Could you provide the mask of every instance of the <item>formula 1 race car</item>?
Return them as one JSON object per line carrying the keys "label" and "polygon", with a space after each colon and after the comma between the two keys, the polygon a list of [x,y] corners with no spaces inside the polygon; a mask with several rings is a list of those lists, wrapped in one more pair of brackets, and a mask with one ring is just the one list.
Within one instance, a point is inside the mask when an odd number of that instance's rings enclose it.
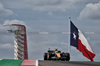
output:
{"label": "formula 1 race car", "polygon": [[60,60],[69,61],[70,59],[70,54],[68,53],[62,52],[61,54],[61,51],[60,51],[56,49],[57,50],[49,50],[45,53],[44,54],[44,60]]}

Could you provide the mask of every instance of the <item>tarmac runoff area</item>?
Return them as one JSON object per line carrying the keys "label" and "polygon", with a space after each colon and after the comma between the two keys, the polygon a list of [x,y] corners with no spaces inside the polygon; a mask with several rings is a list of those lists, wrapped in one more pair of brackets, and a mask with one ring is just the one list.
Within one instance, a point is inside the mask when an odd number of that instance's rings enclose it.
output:
{"label": "tarmac runoff area", "polygon": [[100,62],[87,62],[89,61],[85,62],[73,61],[45,61],[39,60],[38,62],[38,66],[100,66]]}

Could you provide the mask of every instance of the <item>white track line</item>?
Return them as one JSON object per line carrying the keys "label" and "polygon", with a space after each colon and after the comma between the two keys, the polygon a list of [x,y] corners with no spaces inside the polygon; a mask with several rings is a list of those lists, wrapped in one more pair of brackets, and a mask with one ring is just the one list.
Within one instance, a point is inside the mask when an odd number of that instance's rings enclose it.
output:
{"label": "white track line", "polygon": [[36,66],[38,66],[38,60],[36,60]]}

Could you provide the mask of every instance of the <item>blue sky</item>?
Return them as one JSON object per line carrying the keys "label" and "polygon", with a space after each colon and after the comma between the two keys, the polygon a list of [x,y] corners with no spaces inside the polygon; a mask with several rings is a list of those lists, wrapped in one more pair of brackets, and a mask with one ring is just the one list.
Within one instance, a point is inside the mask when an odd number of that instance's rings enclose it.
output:
{"label": "blue sky", "polygon": [[[28,46],[29,59],[37,59],[42,60],[43,58],[43,53],[47,51],[48,48],[53,48],[51,49],[57,48],[63,51],[67,52],[68,46],[68,34],[62,34],[62,32],[68,32],[69,30],[69,16],[71,16],[71,19],[76,26],[81,30],[89,42],[93,50],[96,55],[94,59],[95,61],[99,61],[100,63],[100,52],[99,50],[100,44],[99,38],[100,40],[100,34],[99,36],[100,30],[99,32],[100,24],[100,0],[0,0],[0,36],[3,38],[0,38],[0,58],[11,58],[11,60],[14,56],[14,46],[13,48],[14,42],[13,43],[14,37],[14,35],[12,34],[7,33],[7,28],[2,27],[2,25],[7,24],[21,24],[26,25],[27,30],[27,34]],[[88,59],[83,56],[80,52],[75,49],[77,48],[71,47],[71,61],[89,61]],[[56,33],[54,34],[45,34],[33,33],[35,32],[43,32]]]}

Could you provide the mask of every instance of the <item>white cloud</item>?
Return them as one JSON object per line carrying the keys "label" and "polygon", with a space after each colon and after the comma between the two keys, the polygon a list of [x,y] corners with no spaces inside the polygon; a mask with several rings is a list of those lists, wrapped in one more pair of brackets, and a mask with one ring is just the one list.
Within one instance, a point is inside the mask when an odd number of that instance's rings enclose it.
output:
{"label": "white cloud", "polygon": [[0,26],[0,34],[6,33],[6,29],[8,28],[5,28],[1,23]]}
{"label": "white cloud", "polygon": [[96,4],[90,3],[86,5],[86,6],[80,13],[79,19],[100,19],[100,2],[98,3],[94,3]]}
{"label": "white cloud", "polygon": [[48,12],[48,14],[46,15],[52,16],[53,14],[53,12]]}
{"label": "white cloud", "polygon": [[13,20],[6,20],[3,25],[12,24],[18,24],[25,25],[24,21],[16,20],[17,19]]}
{"label": "white cloud", "polygon": [[75,7],[75,3],[80,2],[80,0],[25,0],[27,1],[23,0],[22,0],[24,4],[32,8],[34,9],[32,10],[45,11],[59,11],[57,10],[62,11],[66,11],[67,9],[71,9]]}
{"label": "white cloud", "polygon": [[[66,11],[70,9],[76,9],[81,7],[82,6],[78,6],[82,3],[82,5],[87,3],[91,1],[83,0],[19,0],[15,1],[13,0],[9,0],[11,1],[7,1],[7,5],[10,5],[7,7],[17,9],[25,9],[23,8],[27,9],[26,8],[32,9],[38,11],[49,11],[47,12],[56,11]],[[13,6],[14,5],[16,6]]]}
{"label": "white cloud", "polygon": [[2,3],[0,3],[0,16],[5,16],[14,14],[12,13],[14,12],[10,10],[5,8],[4,7]]}
{"label": "white cloud", "polygon": [[0,44],[0,49],[13,49],[14,48],[13,44],[7,43],[5,44]]}

